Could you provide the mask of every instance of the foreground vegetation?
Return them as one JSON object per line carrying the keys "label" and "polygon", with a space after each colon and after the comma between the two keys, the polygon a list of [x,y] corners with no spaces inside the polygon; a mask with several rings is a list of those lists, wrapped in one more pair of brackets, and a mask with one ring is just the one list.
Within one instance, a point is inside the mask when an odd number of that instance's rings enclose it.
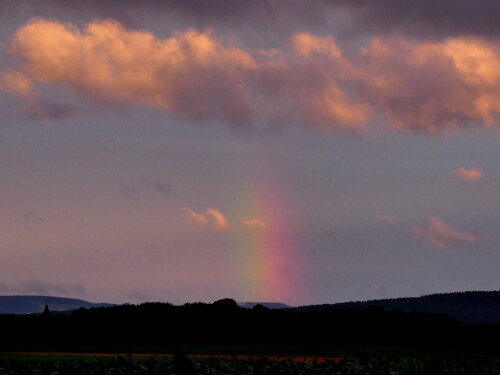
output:
{"label": "foreground vegetation", "polygon": [[401,374],[410,375],[456,374],[481,375],[491,375],[500,374],[500,362],[494,359],[474,358],[463,359],[450,357],[431,356],[409,357],[363,357],[338,361],[320,361],[300,362],[289,359],[273,361],[265,357],[245,360],[234,359],[210,359],[193,361],[184,356],[175,356],[171,359],[154,357],[146,359],[118,356],[111,358],[96,358],[52,359],[44,357],[34,358],[17,358],[10,356],[0,358],[0,373],[4,375],[20,375],[24,374],[53,375],[73,374],[78,375],[131,375],[140,374],[149,375],[160,374],[193,375],[256,374],[271,375],[277,374],[312,375],[320,374],[341,375],[372,374],[397,375]]}
{"label": "foreground vegetation", "polygon": [[[225,299],[209,304],[198,303],[179,306],[158,303],[75,310],[70,313],[46,313],[39,315],[0,315],[2,334],[0,343],[0,375],[20,374],[41,375],[87,374],[126,375],[142,374],[203,375],[246,374],[281,375],[338,374],[431,375],[435,374],[500,375],[500,324],[463,324],[446,315],[388,310],[372,306],[360,311],[346,311],[330,309],[319,311],[301,311],[271,310],[259,305],[251,309],[241,309],[234,300]],[[57,355],[29,354],[25,352],[61,352]],[[183,352],[199,354],[188,357]],[[72,357],[71,352],[81,353]],[[146,358],[145,353],[154,354]]]}

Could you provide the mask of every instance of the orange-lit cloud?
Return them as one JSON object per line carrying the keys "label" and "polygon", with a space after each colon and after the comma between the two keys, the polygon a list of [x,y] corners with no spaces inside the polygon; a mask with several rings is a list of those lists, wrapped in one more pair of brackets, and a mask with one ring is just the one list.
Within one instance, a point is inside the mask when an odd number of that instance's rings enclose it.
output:
{"label": "orange-lit cloud", "polygon": [[107,103],[133,103],[161,108],[191,120],[202,119],[206,121],[215,120],[227,123],[246,123],[251,115],[245,97],[245,93],[240,87],[241,75],[253,67],[255,63],[247,53],[235,47],[225,47],[215,41],[210,32],[184,31],[166,39],[158,39],[151,33],[128,30],[118,23],[110,20],[90,23],[82,32],[72,25],[37,18],[16,32],[9,47],[13,53],[24,58],[23,72],[39,85],[60,84],[78,94]]}
{"label": "orange-lit cloud", "polygon": [[247,219],[241,218],[241,222],[245,228],[252,230],[264,230],[265,227],[263,222],[260,220],[255,218],[249,219]]}
{"label": "orange-lit cloud", "polygon": [[483,172],[479,169],[475,168],[467,169],[463,168],[459,168],[453,172],[457,178],[458,178],[463,181],[472,182],[476,182],[481,180],[483,176]]}
{"label": "orange-lit cloud", "polygon": [[188,208],[184,208],[183,210],[188,216],[188,217],[192,222],[204,225],[209,225],[212,229],[217,230],[226,230],[230,229],[230,225],[227,219],[219,210],[211,208],[207,209],[205,213],[198,213]]}
{"label": "orange-lit cloud", "polygon": [[0,90],[4,91],[11,95],[17,95],[22,96],[28,98],[33,97],[35,94],[33,83],[30,78],[27,77],[21,73],[16,71],[8,71],[0,75]]}
{"label": "orange-lit cloud", "polygon": [[22,63],[16,71],[9,71],[2,76],[4,91],[23,96],[46,85],[58,85],[83,98],[91,99],[105,105],[133,104],[158,108],[190,122],[218,122],[234,128],[304,127],[326,131],[356,133],[368,131],[374,122],[398,129],[415,129],[429,134],[465,126],[496,126],[500,111],[500,74],[497,67],[500,63],[500,42],[477,38],[456,37],[437,42],[409,40],[401,37],[376,37],[356,54],[345,54],[332,37],[321,37],[305,32],[293,34],[284,48],[265,51],[253,51],[216,39],[212,31],[184,30],[162,40],[150,32],[130,30],[113,20],[91,22],[82,31],[73,25],[42,19],[34,19],[15,33],[10,42],[10,52]]}
{"label": "orange-lit cloud", "polygon": [[219,230],[228,230],[230,227],[229,223],[225,216],[219,211],[211,208],[207,210],[206,215],[209,217],[214,229]]}
{"label": "orange-lit cloud", "polygon": [[470,232],[461,232],[452,228],[436,217],[428,217],[425,222],[421,225],[411,227],[412,234],[422,239],[428,243],[440,249],[445,249],[451,246],[459,245],[476,242],[480,241],[480,237],[478,234]]}
{"label": "orange-lit cloud", "polygon": [[183,211],[187,214],[189,219],[193,222],[201,224],[206,224],[208,223],[208,219],[202,214],[196,212],[188,208],[184,208]]}
{"label": "orange-lit cloud", "polygon": [[[375,38],[362,52],[359,66],[363,68],[360,73],[361,95],[377,109],[377,113],[389,119],[391,126],[399,129],[410,128],[429,133],[435,133],[440,131],[478,123],[485,125],[491,125],[498,110],[493,104],[492,98],[498,97],[498,82],[492,81],[488,83],[478,79],[472,79],[474,74],[469,66],[462,65],[462,60],[470,58],[474,60],[474,48],[484,43],[480,41],[455,39],[442,42],[420,42],[410,41],[400,38]],[[496,56],[483,62],[489,67],[494,67],[500,60]],[[495,44],[483,44],[492,52],[499,49]],[[457,48],[457,44],[463,45],[463,49]]]}

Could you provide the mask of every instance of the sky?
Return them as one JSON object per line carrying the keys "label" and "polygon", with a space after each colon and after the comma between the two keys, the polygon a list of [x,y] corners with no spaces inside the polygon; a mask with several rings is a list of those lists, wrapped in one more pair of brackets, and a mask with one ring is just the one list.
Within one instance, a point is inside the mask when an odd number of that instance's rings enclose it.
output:
{"label": "sky", "polygon": [[500,171],[499,167],[500,63],[500,3],[487,0],[359,0],[253,0],[112,0],[106,1],[0,0],[0,294],[43,294],[114,303],[159,301],[177,304],[232,298],[238,301],[282,302],[293,306],[476,290],[499,290],[500,281]]}

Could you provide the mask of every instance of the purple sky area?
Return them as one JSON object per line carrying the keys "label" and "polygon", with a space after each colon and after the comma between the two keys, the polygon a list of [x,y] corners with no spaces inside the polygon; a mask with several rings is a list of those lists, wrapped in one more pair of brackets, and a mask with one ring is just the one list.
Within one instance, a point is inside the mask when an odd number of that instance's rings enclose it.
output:
{"label": "purple sky area", "polygon": [[168,301],[175,304],[229,297],[241,301],[273,301],[297,305],[418,295],[442,292],[500,289],[500,134],[498,130],[500,107],[500,3],[486,0],[358,1],[336,0],[194,0],[24,1],[0,0],[0,294],[45,294],[108,302]]}

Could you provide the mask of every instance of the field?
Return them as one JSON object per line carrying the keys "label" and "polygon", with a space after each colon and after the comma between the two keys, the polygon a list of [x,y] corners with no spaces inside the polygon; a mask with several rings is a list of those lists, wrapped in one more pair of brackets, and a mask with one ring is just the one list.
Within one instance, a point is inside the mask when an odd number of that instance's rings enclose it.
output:
{"label": "field", "polygon": [[86,375],[137,375],[141,374],[148,375],[162,374],[193,375],[256,374],[271,375],[276,374],[313,375],[320,374],[343,375],[371,374],[398,375],[423,375],[444,374],[491,375],[500,374],[500,361],[494,358],[478,356],[434,355],[425,354],[409,356],[374,355],[373,353],[365,352],[355,357],[343,359],[322,357],[278,356],[195,355],[187,356],[183,354],[169,355],[121,355],[50,353],[8,353],[0,354],[0,374],[5,375],[61,375],[65,374]]}

